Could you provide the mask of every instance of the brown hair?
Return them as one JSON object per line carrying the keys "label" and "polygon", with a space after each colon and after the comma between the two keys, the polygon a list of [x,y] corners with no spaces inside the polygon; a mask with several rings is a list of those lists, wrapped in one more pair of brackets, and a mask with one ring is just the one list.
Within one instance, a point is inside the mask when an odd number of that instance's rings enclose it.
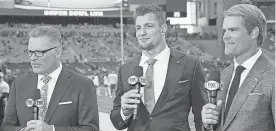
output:
{"label": "brown hair", "polygon": [[159,25],[165,24],[166,22],[165,13],[160,6],[153,4],[145,4],[143,5],[139,5],[141,6],[137,7],[134,13],[134,16],[133,17],[135,22],[136,22],[136,18],[139,16],[142,16],[148,13],[152,13],[155,14],[156,18],[158,19]]}

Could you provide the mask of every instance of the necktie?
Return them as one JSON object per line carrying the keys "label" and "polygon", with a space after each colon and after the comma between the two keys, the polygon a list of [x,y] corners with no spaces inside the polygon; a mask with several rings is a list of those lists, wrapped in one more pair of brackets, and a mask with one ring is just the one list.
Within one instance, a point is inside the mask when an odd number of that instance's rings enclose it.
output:
{"label": "necktie", "polygon": [[146,62],[148,63],[148,67],[146,71],[145,75],[147,82],[147,84],[144,89],[144,103],[149,113],[151,114],[152,110],[153,111],[155,104],[154,87],[154,73],[153,66],[156,61],[156,59],[150,59]]}
{"label": "necktie", "polygon": [[51,78],[50,76],[46,76],[42,78],[42,80],[44,84],[40,91],[41,93],[41,98],[43,102],[42,108],[41,106],[39,109],[39,120],[44,120],[45,114],[46,116],[47,108],[47,103],[48,87],[48,83],[51,79]]}
{"label": "necktie", "polygon": [[242,66],[237,66],[236,71],[235,69],[235,74],[231,85],[230,88],[228,96],[225,110],[224,115],[224,123],[227,116],[233,100],[239,88],[241,74],[244,70],[245,68]]}

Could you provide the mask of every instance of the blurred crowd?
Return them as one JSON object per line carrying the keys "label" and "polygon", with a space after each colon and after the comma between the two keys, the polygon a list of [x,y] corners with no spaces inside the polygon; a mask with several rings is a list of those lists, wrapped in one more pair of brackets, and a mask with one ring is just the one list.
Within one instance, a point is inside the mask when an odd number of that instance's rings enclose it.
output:
{"label": "blurred crowd", "polygon": [[[120,39],[120,30],[117,26],[109,25],[91,25],[85,24],[75,25],[70,24],[66,25],[54,25],[61,29],[63,40],[62,42],[64,50],[64,61],[74,62],[75,61],[95,61],[99,62],[108,61],[116,62],[121,60],[120,47],[121,42]],[[38,24],[20,24],[8,23],[0,25],[1,30],[0,35],[0,40],[1,52],[0,57],[5,57],[14,62],[22,62],[27,61],[27,57],[23,55],[23,50],[26,49],[28,41],[28,31],[34,27],[39,26]],[[133,26],[130,25],[125,27],[124,39],[124,48],[125,60],[129,59],[136,55],[139,51],[137,45]],[[186,37],[185,33],[176,33],[168,33],[168,44],[172,46],[181,50],[180,44],[178,39],[182,39]]]}
{"label": "blurred crowd", "polygon": [[[74,70],[87,76],[97,74],[101,79],[101,83],[104,84],[103,79],[106,73],[114,71],[116,72],[121,60],[121,47],[120,26],[118,23],[114,25],[109,24],[107,25],[95,25],[84,23],[79,24],[68,24],[64,25],[60,24],[53,25],[62,31],[62,40],[64,55],[62,59],[66,66]],[[28,57],[24,55],[24,51],[27,47],[28,43],[28,32],[33,28],[42,25],[48,25],[46,24],[35,24],[13,23],[7,23],[3,24],[0,24],[0,59],[5,61],[8,68],[9,68],[18,75],[23,74],[31,70],[28,63]],[[170,28],[167,35],[167,44],[171,47],[194,56],[200,58],[203,63],[203,66],[208,69],[218,69],[220,70],[230,64],[230,60],[219,58],[215,58],[205,52],[200,45],[192,44],[187,40],[192,39],[196,39],[200,40],[209,39],[216,39],[216,35],[213,33],[200,33],[190,34],[178,31],[173,28]],[[124,60],[127,61],[139,53],[139,49],[137,41],[136,41],[134,25],[124,25]],[[268,33],[268,40],[271,44],[264,44],[269,52],[275,53],[275,30],[269,28]]]}

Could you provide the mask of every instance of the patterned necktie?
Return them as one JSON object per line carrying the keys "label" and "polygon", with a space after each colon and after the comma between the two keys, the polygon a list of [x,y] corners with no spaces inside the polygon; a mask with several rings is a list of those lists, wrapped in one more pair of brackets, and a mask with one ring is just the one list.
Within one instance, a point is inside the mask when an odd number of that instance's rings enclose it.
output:
{"label": "patterned necktie", "polygon": [[146,76],[147,83],[146,87],[144,89],[144,103],[149,113],[151,114],[154,108],[155,104],[154,86],[154,74],[153,65],[155,64],[156,60],[157,59],[150,59],[146,62],[148,63],[148,67],[146,71],[145,78]]}
{"label": "patterned necktie", "polygon": [[44,122],[44,118],[46,114],[47,110],[47,103],[48,87],[48,83],[51,79],[51,78],[50,76],[46,76],[42,78],[42,80],[44,84],[40,91],[41,93],[41,98],[43,102],[42,108],[41,106],[39,109],[39,120],[43,120]]}
{"label": "patterned necktie", "polygon": [[231,85],[230,88],[228,96],[225,110],[224,115],[224,123],[225,121],[227,116],[231,105],[234,98],[239,88],[240,83],[241,73],[244,71],[245,67],[241,66],[237,66],[236,71],[235,69],[235,74]]}

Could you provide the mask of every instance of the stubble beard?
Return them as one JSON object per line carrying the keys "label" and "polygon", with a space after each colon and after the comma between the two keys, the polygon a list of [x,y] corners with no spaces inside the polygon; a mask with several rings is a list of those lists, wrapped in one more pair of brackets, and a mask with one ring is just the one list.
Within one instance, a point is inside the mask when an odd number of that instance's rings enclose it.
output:
{"label": "stubble beard", "polygon": [[151,43],[153,42],[146,44],[142,43],[144,44],[139,44],[140,48],[143,50],[144,50],[148,51],[153,49],[154,47],[155,46]]}

